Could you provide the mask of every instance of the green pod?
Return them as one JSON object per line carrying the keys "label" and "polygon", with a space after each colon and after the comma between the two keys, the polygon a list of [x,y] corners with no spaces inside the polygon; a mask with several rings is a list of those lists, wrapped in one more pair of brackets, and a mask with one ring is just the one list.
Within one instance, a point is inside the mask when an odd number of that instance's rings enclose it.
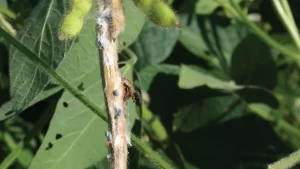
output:
{"label": "green pod", "polygon": [[68,39],[72,38],[79,34],[83,26],[83,18],[80,18],[75,15],[74,16],[71,12],[70,14],[66,16],[61,26],[60,31],[59,37],[61,40]]}
{"label": "green pod", "polygon": [[146,14],[149,13],[150,9],[151,9],[153,4],[156,2],[153,2],[158,0],[132,0],[135,5],[142,11]]}
{"label": "green pod", "polygon": [[150,21],[157,25],[161,27],[181,27],[181,26],[178,21],[176,14],[171,7],[161,0],[132,0],[135,5],[148,17]]}
{"label": "green pod", "polygon": [[88,14],[92,7],[92,0],[73,0],[73,2],[70,11],[71,11],[64,19],[60,28],[59,39],[63,40],[72,38],[78,35],[80,32],[83,26],[85,16]]}
{"label": "green pod", "polygon": [[149,12],[149,19],[155,24],[162,27],[180,27],[180,25],[179,23],[176,15],[172,8],[165,3],[161,1],[159,1],[154,5],[152,5],[152,7]]}
{"label": "green pod", "polygon": [[71,13],[73,13],[73,14],[83,18],[88,14],[92,7],[92,0],[74,0],[72,6]]}

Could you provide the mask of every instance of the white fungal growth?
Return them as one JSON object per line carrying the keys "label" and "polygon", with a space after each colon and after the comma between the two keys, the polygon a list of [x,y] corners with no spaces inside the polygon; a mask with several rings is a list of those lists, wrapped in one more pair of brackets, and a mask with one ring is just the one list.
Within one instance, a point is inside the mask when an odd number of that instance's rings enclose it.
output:
{"label": "white fungal growth", "polygon": [[109,142],[110,141],[112,140],[112,135],[110,131],[106,131],[105,134]]}
{"label": "white fungal growth", "polygon": [[109,46],[111,42],[110,41],[110,37],[107,37],[110,35],[109,30],[109,23],[110,14],[111,12],[109,8],[106,8],[99,16],[97,20],[97,24],[100,25],[101,25],[102,31],[100,37],[98,34],[97,39],[98,43],[100,43],[103,49],[107,49]]}
{"label": "white fungal growth", "polygon": [[114,147],[117,148],[121,146],[122,146],[122,136],[121,135],[117,135],[114,141]]}
{"label": "white fungal growth", "polygon": [[[118,80],[118,84],[121,85],[122,85],[122,82],[121,75],[119,75]],[[118,87],[119,87],[119,86],[118,85]]]}
{"label": "white fungal growth", "polygon": [[111,55],[108,54],[104,56],[104,63],[107,67],[108,66],[114,65],[114,57]]}
{"label": "white fungal growth", "polygon": [[98,14],[97,23],[97,40],[98,48],[102,51],[102,55],[100,55],[101,63],[100,61],[103,72],[101,74],[105,85],[104,87],[106,100],[106,104],[108,112],[109,120],[109,132],[106,133],[110,144],[109,148],[111,153],[108,156],[111,166],[110,164],[111,169],[127,169],[127,157],[128,153],[127,147],[128,147],[127,143],[129,138],[126,137],[127,133],[126,112],[126,104],[124,104],[124,90],[122,84],[122,79],[120,71],[118,67],[118,59],[117,44],[118,46],[117,38],[124,25],[124,16],[123,11],[122,0],[97,0],[97,10]]}
{"label": "white fungal growth", "polygon": [[128,131],[126,137],[127,144],[128,146],[132,146],[130,136],[130,131]]}

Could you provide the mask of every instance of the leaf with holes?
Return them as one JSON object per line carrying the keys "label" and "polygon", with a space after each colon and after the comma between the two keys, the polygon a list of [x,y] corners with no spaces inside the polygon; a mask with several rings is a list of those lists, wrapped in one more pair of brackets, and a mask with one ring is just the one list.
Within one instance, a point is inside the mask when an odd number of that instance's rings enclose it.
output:
{"label": "leaf with holes", "polygon": [[[104,134],[107,129],[107,124],[67,91],[65,91],[57,104],[55,112],[44,140],[34,158],[29,168],[34,169],[45,168],[43,169],[53,168],[51,169],[58,168],[56,169],[66,168],[81,169],[91,165],[98,160],[105,157],[107,151],[105,145],[106,138],[105,138]],[[97,103],[103,110],[105,105],[102,89],[102,83],[100,80],[100,73],[98,69],[94,69],[96,70],[78,82],[77,83],[78,89],[85,95],[95,103]],[[83,157],[82,154],[86,154]]]}
{"label": "leaf with holes", "polygon": [[[56,108],[55,112],[44,140],[30,166],[30,169],[51,169],[57,168],[58,169],[64,168],[81,169],[95,164],[100,159],[104,158],[107,154],[107,147],[105,146],[106,138],[104,133],[107,131],[107,123],[105,122],[96,115],[67,91],[65,91],[59,101]],[[100,69],[96,68],[93,72],[88,75],[74,84],[86,97],[98,105],[103,109],[105,109],[105,103],[102,85],[102,81],[100,79]],[[132,101],[128,105],[127,111],[129,115],[129,128],[131,128],[137,116]],[[132,73],[132,66],[127,64],[122,69],[122,74],[130,77]],[[86,154],[83,157],[82,154]]]}
{"label": "leaf with holes", "polygon": [[[62,90],[62,87],[60,86],[55,86],[57,87],[52,87],[47,89],[43,91],[27,106],[25,107],[27,108],[37,103],[38,102],[43,100],[51,96],[61,90]],[[12,117],[17,113],[13,111],[12,102],[11,100],[6,102],[0,106],[0,121]]]}
{"label": "leaf with holes", "polygon": [[[98,66],[98,51],[96,45],[95,21],[94,17],[96,12],[95,8],[96,4],[94,2],[92,10],[85,21],[83,29],[76,39],[68,41],[60,41],[58,38],[58,33],[60,25],[59,17],[62,21],[64,15],[68,12],[69,2],[68,0],[42,0],[37,6],[27,22],[28,23],[19,34],[20,35],[19,40],[35,53],[57,72],[68,81],[75,81],[81,78]],[[57,83],[53,80],[49,79],[48,75],[37,67],[35,63],[28,61],[24,55],[13,47],[10,51],[11,56],[10,61],[11,93],[14,112],[19,112],[23,110],[31,104],[47,86],[50,83]],[[141,15],[140,19],[129,17],[126,29],[119,41],[125,43],[126,45],[130,45],[138,35],[144,22]],[[125,11],[127,16],[135,15],[135,11],[131,10],[129,5]],[[128,0],[125,0],[125,3],[132,3]]]}

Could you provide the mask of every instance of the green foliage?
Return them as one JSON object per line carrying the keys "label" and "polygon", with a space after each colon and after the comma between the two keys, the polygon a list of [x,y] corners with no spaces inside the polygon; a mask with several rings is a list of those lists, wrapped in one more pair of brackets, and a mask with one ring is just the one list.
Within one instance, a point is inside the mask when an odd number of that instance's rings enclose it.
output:
{"label": "green foliage", "polygon": [[178,39],[179,34],[179,30],[174,28],[167,31],[165,29],[165,31],[158,29],[154,27],[148,22],[146,22],[143,29],[140,34],[136,40],[133,44],[132,48],[136,51],[136,54],[138,58],[136,65],[137,68],[140,69],[147,66],[154,65],[160,63],[170,56],[171,53]]}
{"label": "green foliage", "polygon": [[[126,26],[118,40],[119,59],[122,75],[132,79],[134,87],[141,92],[144,102],[143,108],[136,106],[132,100],[128,101],[127,106],[129,129],[133,131],[132,140],[133,145],[143,156],[136,155],[129,163],[136,168],[148,169],[153,168],[212,169],[216,168],[249,169],[267,168],[267,164],[277,161],[300,147],[300,115],[299,111],[300,83],[299,55],[297,29],[294,19],[298,19],[299,2],[290,2],[291,10],[285,3],[274,7],[275,11],[269,10],[271,2],[255,0],[188,0],[184,1],[140,0],[122,0],[126,17]],[[18,40],[43,61],[51,70],[40,65],[38,60],[30,61],[32,55],[20,47],[14,47],[1,28],[0,51],[0,139],[0,168],[24,169],[47,168],[59,169],[108,168],[107,152],[105,132],[108,127],[104,117],[105,103],[99,65],[99,54],[96,45],[95,19],[96,3],[81,4],[76,0],[72,3],[68,0],[40,0],[32,4],[27,1],[9,1],[0,12],[6,16],[5,11],[10,11],[9,15],[15,17],[4,18],[17,30]],[[250,20],[249,11],[255,11],[262,16],[263,20]],[[279,14],[283,23],[274,22],[277,11],[282,8],[284,14]],[[64,31],[65,42],[59,39],[60,31]],[[74,16],[75,22],[63,22]],[[264,24],[272,25],[272,29],[266,30]],[[155,26],[174,27],[164,30]],[[179,18],[182,28],[177,28]],[[153,150],[143,144],[141,140],[150,146]],[[52,120],[45,120],[45,114]],[[23,10],[32,5],[33,9]],[[290,162],[286,162],[280,165],[286,166]],[[299,159],[293,157],[286,160]],[[129,156],[135,154],[130,151]]]}
{"label": "green foliage", "polygon": [[245,111],[246,104],[241,102],[238,97],[231,95],[222,95],[224,96],[219,96],[207,97],[206,99],[199,101],[195,100],[195,103],[186,106],[179,109],[175,116],[174,121],[173,128],[180,130],[182,132],[190,132],[200,127],[208,125],[212,125],[216,123],[222,123],[232,119],[237,118],[250,113]]}
{"label": "green foliage", "polygon": [[[31,169],[38,168],[83,168],[86,166],[92,165],[97,160],[105,157],[107,152],[106,148],[104,147],[106,138],[96,133],[104,133],[107,129],[106,123],[88,110],[68,92],[64,92],[57,104],[54,115],[51,121],[46,135],[29,168]],[[99,90],[101,87],[101,80],[95,81],[93,80],[100,75],[99,69],[96,70],[87,75],[76,83],[74,85],[82,87],[82,93],[88,96],[93,102],[102,104],[99,106],[104,109],[103,94]],[[71,162],[75,159],[81,160],[76,163]],[[87,154],[84,156],[80,153]],[[93,149],[93,153],[89,152]],[[44,163],[48,163],[45,167]]]}
{"label": "green foliage", "polygon": [[[21,42],[23,43],[33,51],[48,64],[59,74],[69,81],[75,81],[81,78],[86,74],[94,70],[99,65],[98,60],[98,51],[95,43],[96,39],[95,34],[95,20],[91,18],[85,22],[85,25],[83,29],[76,39],[64,42],[58,39],[59,23],[56,19],[62,17],[69,3],[68,1],[41,1],[32,15],[29,19],[28,24],[22,29],[23,31],[19,33]],[[15,78],[10,78],[10,88],[13,107],[15,112],[19,113],[29,105],[31,105],[31,102],[36,99],[43,90],[52,83],[57,83],[51,80],[48,76],[35,65],[26,59],[24,55],[14,48],[12,48],[10,52],[11,53],[10,64],[10,76]],[[131,36],[124,36],[119,40],[127,45],[129,45],[138,34],[140,28],[144,21],[140,19],[138,23],[135,19],[136,24],[131,26],[126,30],[131,32]],[[44,24],[31,24],[31,22],[40,23],[46,22]],[[95,6],[93,12],[95,15]]]}
{"label": "green foliage", "polygon": [[224,81],[215,77],[207,71],[196,67],[196,69],[192,67],[184,65],[182,65],[180,71],[179,82],[178,84],[180,88],[187,89],[191,89],[197,87],[206,85],[207,86],[214,89],[220,89],[233,91],[231,90],[237,90],[242,88],[244,87],[236,85],[234,81]]}

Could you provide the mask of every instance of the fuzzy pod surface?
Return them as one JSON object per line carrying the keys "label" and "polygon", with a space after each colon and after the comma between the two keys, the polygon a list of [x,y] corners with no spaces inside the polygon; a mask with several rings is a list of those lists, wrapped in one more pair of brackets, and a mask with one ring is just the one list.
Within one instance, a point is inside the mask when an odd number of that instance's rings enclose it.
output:
{"label": "fuzzy pod surface", "polygon": [[84,19],[91,9],[92,5],[92,0],[73,0],[69,15],[67,14],[62,23],[60,29],[59,37],[61,40],[73,38],[79,34],[83,26],[84,20]]}
{"label": "fuzzy pod surface", "polygon": [[181,27],[181,25],[180,25],[177,17],[176,14],[172,8],[162,0],[132,0],[135,5],[144,13],[151,22],[158,26],[163,27]]}

